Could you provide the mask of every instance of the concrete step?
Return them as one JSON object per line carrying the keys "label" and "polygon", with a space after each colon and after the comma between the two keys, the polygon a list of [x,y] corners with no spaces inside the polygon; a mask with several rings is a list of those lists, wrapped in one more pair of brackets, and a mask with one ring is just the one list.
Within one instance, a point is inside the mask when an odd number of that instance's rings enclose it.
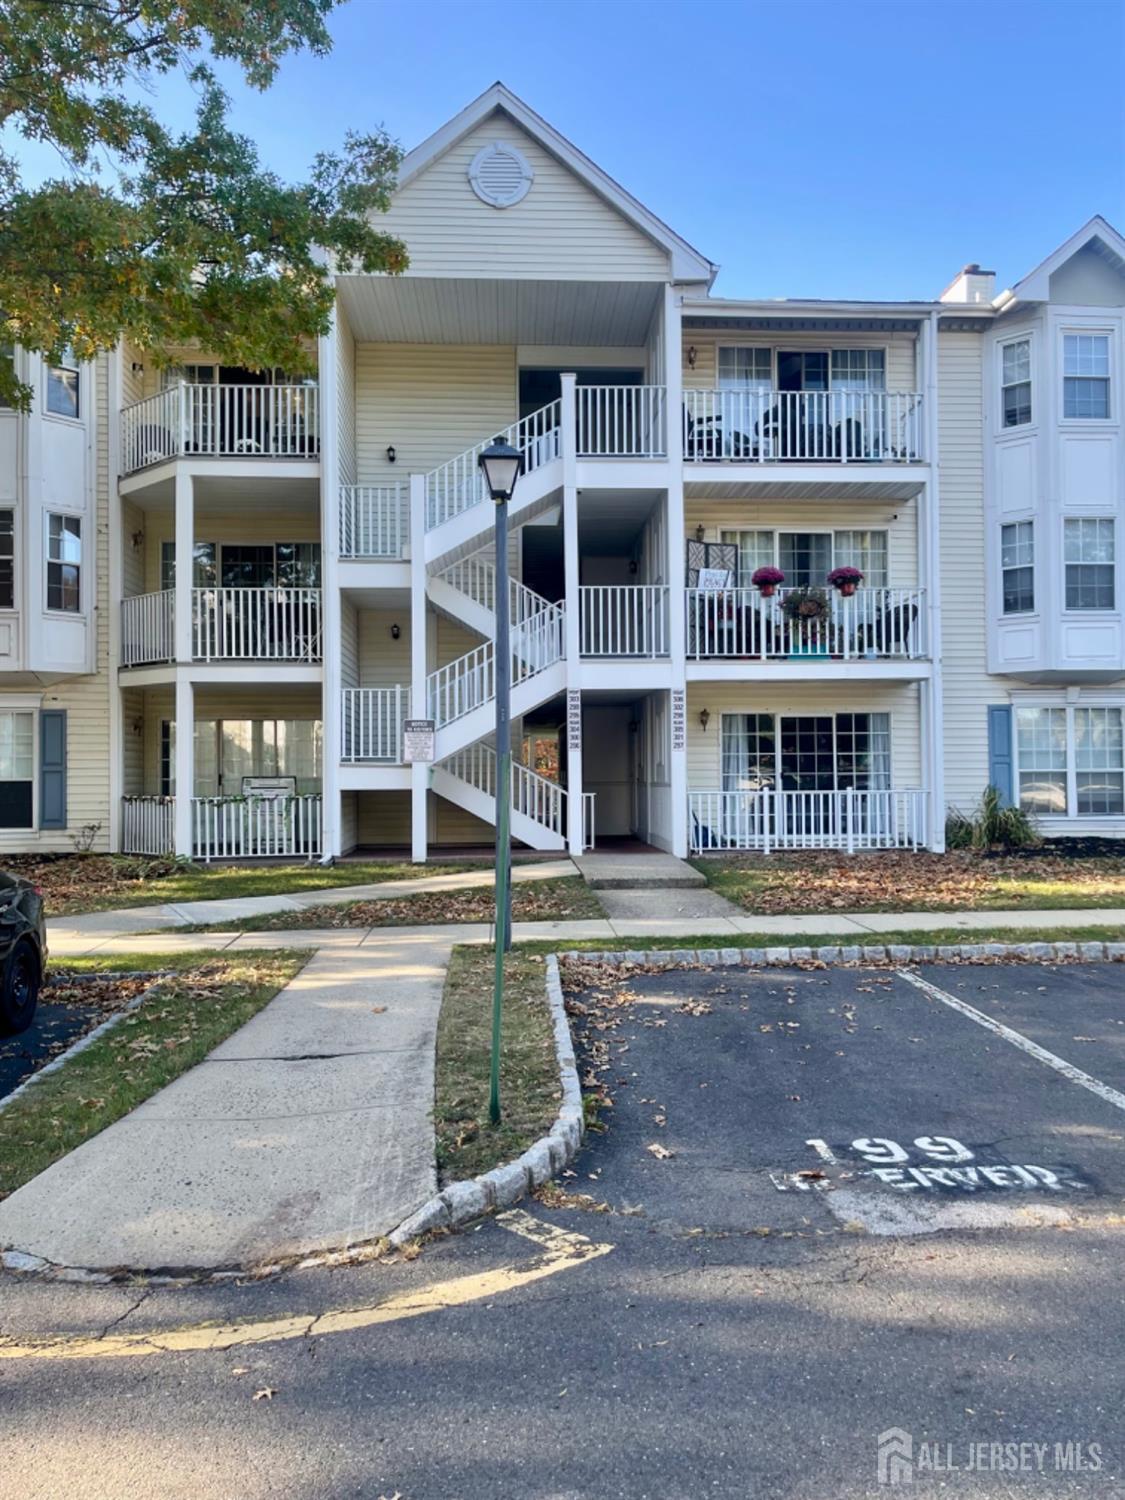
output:
{"label": "concrete step", "polygon": [[591,853],[576,859],[575,863],[589,887],[596,890],[685,889],[706,886],[705,876],[683,861],[664,853]]}

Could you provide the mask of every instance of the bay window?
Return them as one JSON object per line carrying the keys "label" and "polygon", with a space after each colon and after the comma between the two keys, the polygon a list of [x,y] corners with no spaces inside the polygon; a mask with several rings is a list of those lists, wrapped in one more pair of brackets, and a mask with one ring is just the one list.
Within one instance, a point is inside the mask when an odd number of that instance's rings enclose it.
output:
{"label": "bay window", "polygon": [[48,609],[77,614],[81,609],[80,575],[82,550],[80,518],[58,514],[48,514],[47,519],[47,544],[46,603]]}
{"label": "bay window", "polygon": [[1065,606],[1069,610],[1113,610],[1115,606],[1115,544],[1114,521],[1108,518],[1068,519],[1064,521]]}
{"label": "bay window", "polygon": [[1110,415],[1110,336],[1106,333],[1067,333],[1063,339],[1063,418],[1085,420],[1108,419]]}
{"label": "bay window", "polygon": [[1016,729],[1015,742],[1020,807],[1041,816],[1125,817],[1125,710],[1118,706],[1019,707],[1015,714]]}
{"label": "bay window", "polygon": [[1031,612],[1034,608],[1034,550],[1033,521],[1002,524],[1001,533],[1002,609],[1004,614]]}
{"label": "bay window", "polygon": [[1032,416],[1031,341],[1027,337],[1003,345],[1001,349],[1001,404],[1002,426],[1008,428],[1031,423]]}

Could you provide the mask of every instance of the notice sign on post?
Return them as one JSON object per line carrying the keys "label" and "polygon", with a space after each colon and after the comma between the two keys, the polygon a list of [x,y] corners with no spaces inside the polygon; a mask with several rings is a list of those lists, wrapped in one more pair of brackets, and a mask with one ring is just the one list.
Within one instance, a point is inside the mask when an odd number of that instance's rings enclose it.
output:
{"label": "notice sign on post", "polygon": [[436,728],[434,719],[408,719],[403,722],[403,764],[432,763],[435,757],[435,736]]}

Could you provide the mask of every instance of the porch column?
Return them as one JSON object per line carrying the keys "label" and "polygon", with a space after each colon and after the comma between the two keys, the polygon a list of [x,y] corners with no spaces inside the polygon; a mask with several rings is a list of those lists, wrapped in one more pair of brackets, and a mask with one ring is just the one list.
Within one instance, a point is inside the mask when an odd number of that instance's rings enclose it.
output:
{"label": "porch column", "polygon": [[[191,858],[193,854],[192,817],[192,800],[194,789],[194,685],[186,673],[178,673],[175,690],[175,771],[174,848],[176,855]],[[179,580],[179,570],[177,566],[177,585]]]}
{"label": "porch column", "polygon": [[194,501],[192,476],[181,466],[177,467],[174,490],[175,516],[174,550],[175,554],[174,625],[175,658],[178,663],[190,663],[193,658],[193,610],[192,606],[194,531]]}
{"label": "porch column", "polygon": [[927,651],[931,662],[931,678],[921,685],[924,789],[926,794],[928,846],[934,852],[945,851],[944,710],[941,573],[940,452],[938,353],[938,316],[935,311],[920,331],[924,384],[924,425],[929,475],[918,500],[919,511],[920,577],[926,590]]}
{"label": "porch column", "polygon": [[[411,580],[411,717],[428,717],[426,681],[427,675],[427,606],[425,549],[426,481],[424,475],[412,474],[410,478],[410,528],[409,533]],[[428,840],[428,793],[430,782],[430,767],[422,762],[411,766],[411,858],[414,863],[426,863]]]}
{"label": "porch column", "polygon": [[121,653],[121,602],[124,596],[122,507],[119,486],[121,467],[121,411],[124,404],[122,373],[122,347],[120,343],[107,356],[108,407],[109,411],[107,465],[109,479],[108,508],[108,577],[109,595],[108,632],[110,688],[109,738],[110,742],[109,785],[110,809],[108,849],[112,853],[120,852],[122,842],[124,767],[124,721],[122,693],[118,676]]}
{"label": "porch column", "polygon": [[686,733],[685,600],[686,559],[683,483],[682,346],[679,296],[671,285],[665,287],[663,314],[663,341],[665,370],[668,473],[669,477],[666,495],[667,575],[669,591],[670,721],[669,776],[671,806],[669,835],[672,855],[682,859],[688,854],[688,791]]}
{"label": "porch column", "polygon": [[577,434],[576,373],[563,373],[561,377],[561,436],[562,442],[566,681],[567,721],[567,761],[568,851],[572,857],[580,857],[584,851],[580,633],[580,564],[578,535],[576,438]]}
{"label": "porch column", "polygon": [[327,863],[342,856],[341,796],[339,786],[342,698],[341,647],[341,601],[339,583],[339,534],[338,513],[340,481],[338,451],[337,331],[335,306],[330,314],[330,332],[318,340],[318,371],[320,414],[320,496],[322,579],[322,729],[323,751],[322,786],[322,862]]}

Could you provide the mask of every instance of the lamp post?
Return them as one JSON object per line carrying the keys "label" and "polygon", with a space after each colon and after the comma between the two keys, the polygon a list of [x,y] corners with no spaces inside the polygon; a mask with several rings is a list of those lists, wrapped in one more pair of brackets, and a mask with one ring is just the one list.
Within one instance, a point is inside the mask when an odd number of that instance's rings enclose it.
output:
{"label": "lamp post", "polygon": [[511,762],[510,703],[511,654],[509,624],[510,606],[508,564],[508,504],[513,494],[521,463],[521,452],[498,438],[480,454],[479,463],[490,496],[495,504],[495,597],[496,637],[494,647],[494,674],[496,717],[496,859],[495,892],[495,969],[492,1028],[489,1113],[492,1124],[500,1122],[499,1078],[504,954],[511,946],[510,857]]}

